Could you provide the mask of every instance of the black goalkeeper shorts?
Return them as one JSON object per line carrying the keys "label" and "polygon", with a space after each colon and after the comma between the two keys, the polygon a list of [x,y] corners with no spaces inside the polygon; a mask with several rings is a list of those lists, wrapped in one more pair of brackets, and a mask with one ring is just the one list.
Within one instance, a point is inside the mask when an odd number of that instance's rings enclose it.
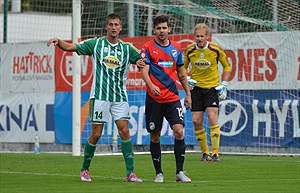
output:
{"label": "black goalkeeper shorts", "polygon": [[218,92],[214,87],[210,89],[205,89],[195,86],[193,90],[191,90],[192,105],[191,110],[192,111],[206,111],[204,110],[208,107],[214,107],[218,108],[219,106]]}

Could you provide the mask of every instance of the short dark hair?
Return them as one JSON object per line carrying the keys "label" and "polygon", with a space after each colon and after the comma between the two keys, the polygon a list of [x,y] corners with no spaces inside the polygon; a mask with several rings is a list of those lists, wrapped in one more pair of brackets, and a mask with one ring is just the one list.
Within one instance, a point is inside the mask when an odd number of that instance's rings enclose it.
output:
{"label": "short dark hair", "polygon": [[107,15],[106,20],[106,24],[108,24],[108,20],[111,19],[119,19],[120,21],[121,26],[122,24],[122,20],[120,16],[120,15],[114,13],[110,13],[112,14]]}
{"label": "short dark hair", "polygon": [[154,23],[153,21],[154,25],[153,27],[156,28],[154,27],[161,23],[165,23],[166,21],[168,28],[169,26],[169,17],[166,15],[158,15],[160,16],[156,16],[154,19]]}

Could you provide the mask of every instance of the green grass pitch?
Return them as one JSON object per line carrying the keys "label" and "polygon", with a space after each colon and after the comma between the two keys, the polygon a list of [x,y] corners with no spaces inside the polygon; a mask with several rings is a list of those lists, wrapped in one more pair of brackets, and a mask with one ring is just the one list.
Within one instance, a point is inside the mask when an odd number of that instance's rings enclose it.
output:
{"label": "green grass pitch", "polygon": [[244,156],[220,155],[221,162],[215,163],[207,163],[199,162],[201,154],[187,153],[184,169],[187,175],[192,179],[192,183],[175,182],[175,163],[173,154],[162,154],[162,165],[166,182],[160,183],[153,183],[155,174],[150,155],[135,154],[135,173],[145,181],[142,183],[131,183],[125,182],[125,169],[122,155],[114,156],[94,156],[90,170],[91,170],[92,183],[81,182],[79,176],[83,156],[73,156],[70,154],[53,154],[43,153],[39,154],[21,153],[0,153],[0,192],[7,193],[94,193],[98,192],[105,193],[131,193],[135,192],[148,193],[208,193],[284,193],[282,192],[296,193],[300,193],[300,157],[255,156]]}

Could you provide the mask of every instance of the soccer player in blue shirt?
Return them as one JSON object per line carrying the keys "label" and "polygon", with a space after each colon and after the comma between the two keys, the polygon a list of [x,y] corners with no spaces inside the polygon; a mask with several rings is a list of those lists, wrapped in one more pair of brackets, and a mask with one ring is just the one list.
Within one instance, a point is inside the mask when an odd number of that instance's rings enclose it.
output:
{"label": "soccer player in blue shirt", "polygon": [[146,64],[146,65],[142,70],[142,75],[147,87],[146,102],[146,126],[147,130],[150,134],[150,149],[153,163],[156,173],[156,177],[154,182],[163,182],[164,180],[163,172],[161,166],[161,157],[160,138],[163,120],[163,118],[166,118],[170,125],[174,133],[174,151],[176,163],[176,181],[191,182],[191,179],[186,176],[183,172],[183,167],[185,156],[185,146],[183,130],[184,125],[184,118],[182,106],[176,85],[177,78],[179,79],[186,93],[185,101],[186,109],[190,108],[191,102],[191,96],[187,81],[186,73],[183,67],[183,57],[180,45],[168,39],[168,35],[171,29],[169,25],[169,18],[163,14],[154,18],[154,34],[156,35],[155,39],[144,44],[141,51],[141,55]]}

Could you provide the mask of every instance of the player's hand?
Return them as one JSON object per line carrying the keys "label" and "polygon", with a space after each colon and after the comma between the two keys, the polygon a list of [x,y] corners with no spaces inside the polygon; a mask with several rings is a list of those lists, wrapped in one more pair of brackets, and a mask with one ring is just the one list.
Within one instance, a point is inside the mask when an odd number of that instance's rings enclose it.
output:
{"label": "player's hand", "polygon": [[159,87],[158,87],[154,85],[150,87],[151,91],[153,95],[158,96],[161,94],[160,91]]}
{"label": "player's hand", "polygon": [[187,75],[187,79],[188,85],[190,90],[193,90],[194,86],[196,85],[197,81],[190,78],[192,77],[188,76]]}
{"label": "player's hand", "polygon": [[227,81],[223,81],[220,85],[215,88],[217,90],[218,90],[219,99],[222,100],[226,99],[227,93],[227,85],[228,85]]}
{"label": "player's hand", "polygon": [[55,47],[58,43],[59,41],[59,39],[57,38],[52,38],[48,40],[47,45],[48,46],[49,46],[53,43]]}
{"label": "player's hand", "polygon": [[184,103],[186,110],[190,109],[192,103],[191,96],[189,95],[187,95],[184,100]]}
{"label": "player's hand", "polygon": [[138,68],[142,68],[146,65],[144,61],[142,60],[144,59],[139,59],[136,63],[136,64]]}

